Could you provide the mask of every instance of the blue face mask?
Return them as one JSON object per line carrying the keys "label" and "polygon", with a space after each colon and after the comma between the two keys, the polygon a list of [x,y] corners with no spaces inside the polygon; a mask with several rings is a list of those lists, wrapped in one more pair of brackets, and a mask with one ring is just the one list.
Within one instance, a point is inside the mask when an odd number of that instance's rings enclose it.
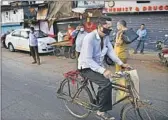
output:
{"label": "blue face mask", "polygon": [[84,30],[84,28],[80,28],[80,31],[83,32]]}

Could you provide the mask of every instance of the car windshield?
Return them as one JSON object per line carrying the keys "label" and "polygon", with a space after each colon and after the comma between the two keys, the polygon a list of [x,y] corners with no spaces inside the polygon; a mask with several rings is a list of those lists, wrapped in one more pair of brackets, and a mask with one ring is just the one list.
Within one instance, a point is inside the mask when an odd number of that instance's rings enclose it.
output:
{"label": "car windshield", "polygon": [[48,37],[49,36],[42,31],[40,30],[35,30],[35,34],[37,35],[37,39],[38,38]]}
{"label": "car windshield", "polygon": [[[42,38],[47,37],[49,36],[42,31],[40,30],[35,30],[35,34],[37,38]],[[28,35],[30,33],[28,30]]]}

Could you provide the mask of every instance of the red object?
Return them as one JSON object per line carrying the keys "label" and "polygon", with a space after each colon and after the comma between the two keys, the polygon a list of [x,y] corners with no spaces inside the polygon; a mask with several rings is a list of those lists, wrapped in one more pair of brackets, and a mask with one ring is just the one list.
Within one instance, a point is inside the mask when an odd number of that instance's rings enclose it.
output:
{"label": "red object", "polygon": [[73,27],[69,27],[71,28],[68,28],[67,33],[68,38],[69,36],[70,44],[73,44],[74,40],[73,35],[72,37],[72,33],[75,29]]}
{"label": "red object", "polygon": [[84,25],[85,29],[88,33],[91,32],[97,28],[96,24],[92,22],[86,22]]}
{"label": "red object", "polygon": [[162,53],[164,54],[168,54],[168,48],[164,48],[163,50],[162,48]]}
{"label": "red object", "polygon": [[50,37],[55,38],[56,36],[57,35],[49,34],[47,35]]}
{"label": "red object", "polygon": [[70,71],[64,74],[65,79],[66,78],[69,78],[74,86],[77,78],[78,78],[79,72],[78,70],[75,71]]}

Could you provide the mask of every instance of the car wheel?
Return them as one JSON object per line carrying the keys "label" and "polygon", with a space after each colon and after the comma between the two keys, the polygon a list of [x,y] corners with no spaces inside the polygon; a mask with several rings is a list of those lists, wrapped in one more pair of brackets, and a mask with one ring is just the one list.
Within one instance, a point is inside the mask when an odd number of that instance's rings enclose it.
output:
{"label": "car wheel", "polygon": [[9,49],[9,51],[14,52],[15,50],[12,44],[13,43],[9,43],[8,47]]}

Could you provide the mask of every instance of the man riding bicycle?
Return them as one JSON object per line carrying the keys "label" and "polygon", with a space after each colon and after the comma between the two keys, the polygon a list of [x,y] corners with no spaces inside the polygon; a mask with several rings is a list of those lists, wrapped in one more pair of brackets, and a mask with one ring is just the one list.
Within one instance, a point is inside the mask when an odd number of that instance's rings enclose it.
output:
{"label": "man riding bicycle", "polygon": [[106,54],[115,62],[119,65],[123,67],[129,67],[129,65],[125,64],[117,57],[109,40],[109,37],[111,25],[111,20],[108,20],[104,18],[101,18],[99,21],[99,26],[98,24],[97,29],[90,33],[86,35],[83,41],[84,41],[82,45],[81,52],[78,61],[78,68],[82,74],[86,77],[92,82],[93,82],[99,86],[98,88],[98,92],[97,96],[99,100],[98,107],[99,105],[99,108],[97,112],[97,115],[104,119],[105,119],[109,118],[105,112],[112,109],[112,88],[111,83],[109,79],[113,74],[113,72],[105,68],[103,64],[104,57]]}

